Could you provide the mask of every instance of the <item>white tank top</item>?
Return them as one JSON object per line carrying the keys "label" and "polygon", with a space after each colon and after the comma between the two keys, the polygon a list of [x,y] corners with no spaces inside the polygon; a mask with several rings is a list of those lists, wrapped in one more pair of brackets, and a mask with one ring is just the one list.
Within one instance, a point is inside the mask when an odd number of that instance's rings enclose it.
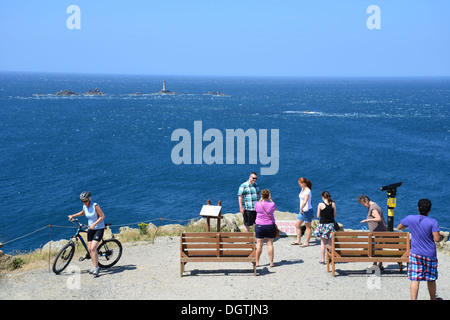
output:
{"label": "white tank top", "polygon": [[[95,206],[97,206],[97,203],[95,203],[91,202],[89,207],[88,207],[85,205],[83,205],[83,210],[87,219],[88,219],[88,225],[90,226],[95,223],[98,219],[98,216],[95,210]],[[104,221],[103,220],[93,228],[96,230],[103,229],[105,228],[105,226]]]}

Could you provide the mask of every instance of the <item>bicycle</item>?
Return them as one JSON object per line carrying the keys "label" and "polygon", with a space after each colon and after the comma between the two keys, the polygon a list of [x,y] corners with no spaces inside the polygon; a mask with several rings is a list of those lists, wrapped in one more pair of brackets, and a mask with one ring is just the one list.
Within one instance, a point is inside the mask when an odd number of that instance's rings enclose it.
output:
{"label": "bicycle", "polygon": [[[70,263],[74,255],[77,242],[80,240],[86,251],[86,256],[79,258],[79,262],[90,258],[89,250],[86,243],[80,235],[81,232],[87,232],[88,226],[80,223],[77,219],[72,219],[71,222],[78,225],[78,229],[71,239],[60,251],[57,255],[53,263],[52,269],[55,274],[61,273]],[[98,253],[98,263],[101,268],[109,268],[115,265],[121,257],[122,253],[122,244],[116,239],[112,238],[106,240],[102,239],[97,249]],[[112,224],[105,224],[105,226],[109,226]]]}

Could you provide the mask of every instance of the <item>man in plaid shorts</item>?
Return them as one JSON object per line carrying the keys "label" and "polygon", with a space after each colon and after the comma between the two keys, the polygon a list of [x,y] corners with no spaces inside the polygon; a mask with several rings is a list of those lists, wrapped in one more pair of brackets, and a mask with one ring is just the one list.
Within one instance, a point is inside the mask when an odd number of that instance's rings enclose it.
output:
{"label": "man in plaid shorts", "polygon": [[420,281],[427,281],[427,283],[430,299],[436,300],[436,281],[438,277],[438,262],[435,242],[440,242],[445,237],[441,234],[439,226],[435,219],[428,217],[431,207],[431,201],[427,199],[420,199],[418,205],[419,215],[410,215],[403,219],[397,227],[398,230],[409,228],[411,235],[411,246],[408,269],[408,279],[411,280],[410,291],[412,300],[416,300],[418,295]]}
{"label": "man in plaid shorts", "polygon": [[257,178],[257,173],[253,172],[249,175],[249,180],[241,184],[238,191],[238,199],[239,203],[240,211],[243,215],[244,223],[244,231],[249,233],[249,227],[255,223],[256,217],[255,205],[259,199],[260,189],[256,182]]}

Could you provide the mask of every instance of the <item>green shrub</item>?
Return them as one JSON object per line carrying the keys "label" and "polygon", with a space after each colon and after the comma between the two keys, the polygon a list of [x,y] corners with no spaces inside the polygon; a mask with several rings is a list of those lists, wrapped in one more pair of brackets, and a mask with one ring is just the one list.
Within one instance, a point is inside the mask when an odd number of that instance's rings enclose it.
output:
{"label": "green shrub", "polygon": [[138,224],[139,230],[140,235],[147,235],[148,231],[148,224],[143,222]]}

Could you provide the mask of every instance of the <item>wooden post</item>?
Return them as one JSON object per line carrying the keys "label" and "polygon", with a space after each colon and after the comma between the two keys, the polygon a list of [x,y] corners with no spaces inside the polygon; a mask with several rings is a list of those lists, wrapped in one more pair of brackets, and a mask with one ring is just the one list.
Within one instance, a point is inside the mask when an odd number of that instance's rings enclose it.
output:
{"label": "wooden post", "polygon": [[[217,232],[220,232],[221,226],[221,219],[220,215],[217,219]],[[221,206],[221,200],[218,201],[218,206]]]}
{"label": "wooden post", "polygon": [[[211,217],[206,217],[207,219],[207,230],[205,231],[210,232],[210,227]],[[221,217],[218,217],[217,220],[217,232],[220,232],[220,225]],[[211,200],[208,199],[207,201],[207,205],[211,205]],[[218,206],[221,206],[221,200],[218,201]]]}
{"label": "wooden post", "polygon": [[[207,230],[205,231],[210,232],[210,217],[207,217]],[[211,202],[208,198],[207,203],[207,205],[211,205]]]}

